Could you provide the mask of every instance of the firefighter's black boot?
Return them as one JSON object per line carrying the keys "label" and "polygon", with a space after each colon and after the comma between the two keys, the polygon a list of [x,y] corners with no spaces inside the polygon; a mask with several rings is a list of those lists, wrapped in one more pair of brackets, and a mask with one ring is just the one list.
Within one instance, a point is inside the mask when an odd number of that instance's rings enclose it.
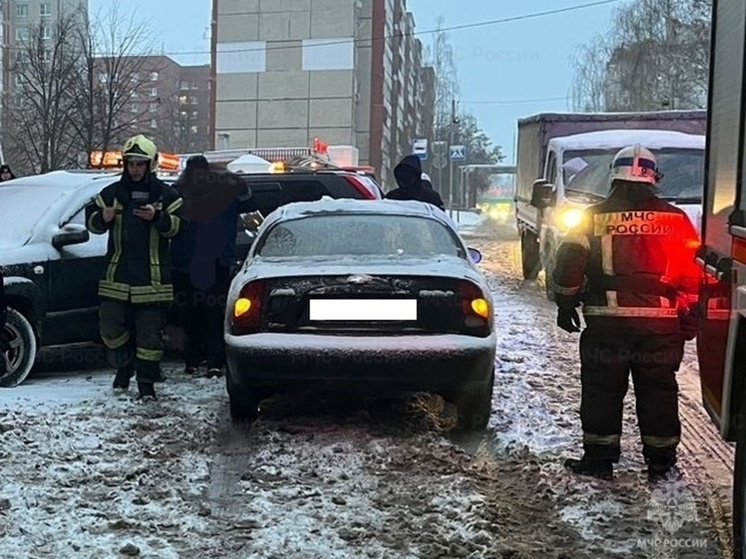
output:
{"label": "firefighter's black boot", "polygon": [[674,481],[681,478],[681,474],[675,464],[675,459],[673,460],[649,460],[647,473],[648,475],[648,481],[651,483],[658,483],[664,481]]}
{"label": "firefighter's black boot", "polygon": [[135,372],[134,363],[131,363],[118,368],[113,383],[113,389],[127,390],[129,387],[131,378],[134,376]]}
{"label": "firefighter's black boot", "polygon": [[564,467],[577,475],[588,476],[605,480],[613,480],[613,463],[609,460],[589,460],[585,458],[581,459],[577,459],[569,458],[564,463]]}
{"label": "firefighter's black boot", "polygon": [[150,382],[138,382],[139,399],[145,402],[157,400],[157,396],[154,387],[154,383]]}

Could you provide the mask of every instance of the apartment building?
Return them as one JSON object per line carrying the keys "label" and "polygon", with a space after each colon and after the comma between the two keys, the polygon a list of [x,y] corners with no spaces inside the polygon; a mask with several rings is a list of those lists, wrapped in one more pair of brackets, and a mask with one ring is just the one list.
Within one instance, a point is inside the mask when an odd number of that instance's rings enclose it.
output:
{"label": "apartment building", "polygon": [[98,78],[104,92],[119,98],[126,98],[126,103],[117,102],[117,113],[114,117],[116,134],[107,139],[110,149],[121,143],[129,134],[142,133],[152,138],[162,152],[188,153],[205,151],[209,146],[209,88],[210,66],[183,66],[164,54],[115,59],[102,57],[98,61]]}
{"label": "apartment building", "polygon": [[86,24],[89,11],[89,0],[4,0],[0,6],[0,17],[2,17],[2,55],[0,56],[2,83],[2,90],[13,87],[11,72],[15,54],[20,50],[22,44],[38,33],[44,38],[48,38],[51,42],[53,29],[62,16],[71,16],[79,20],[81,26]]}
{"label": "apartment building", "polygon": [[295,147],[310,146],[316,136],[329,145],[355,145],[359,150],[360,164],[373,165],[386,186],[393,186],[392,169],[398,159],[411,151],[412,139],[419,136],[428,137],[430,132],[421,116],[432,112],[432,108],[424,107],[422,92],[422,43],[414,37],[414,18],[406,10],[406,0],[276,0],[270,2],[255,0],[213,0],[212,62],[214,86],[212,99],[213,145],[218,148],[243,148],[280,146]]}

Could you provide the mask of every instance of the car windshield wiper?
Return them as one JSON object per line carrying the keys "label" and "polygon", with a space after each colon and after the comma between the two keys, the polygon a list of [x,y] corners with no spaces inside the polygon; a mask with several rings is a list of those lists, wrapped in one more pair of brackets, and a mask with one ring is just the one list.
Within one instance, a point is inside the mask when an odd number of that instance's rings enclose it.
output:
{"label": "car windshield wiper", "polygon": [[567,188],[564,190],[568,193],[571,193],[587,200],[594,201],[602,201],[605,197],[601,195],[591,193],[584,191],[578,190],[571,188]]}
{"label": "car windshield wiper", "polygon": [[702,204],[702,197],[684,197],[668,196],[664,196],[661,198],[671,203],[678,204]]}

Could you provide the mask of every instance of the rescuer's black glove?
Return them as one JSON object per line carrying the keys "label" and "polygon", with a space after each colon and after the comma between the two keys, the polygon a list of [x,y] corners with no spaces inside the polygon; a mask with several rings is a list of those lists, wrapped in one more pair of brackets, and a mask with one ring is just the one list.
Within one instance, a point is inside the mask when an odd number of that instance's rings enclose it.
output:
{"label": "rescuer's black glove", "polygon": [[575,307],[559,307],[557,315],[557,326],[570,333],[580,332],[581,322],[578,312]]}

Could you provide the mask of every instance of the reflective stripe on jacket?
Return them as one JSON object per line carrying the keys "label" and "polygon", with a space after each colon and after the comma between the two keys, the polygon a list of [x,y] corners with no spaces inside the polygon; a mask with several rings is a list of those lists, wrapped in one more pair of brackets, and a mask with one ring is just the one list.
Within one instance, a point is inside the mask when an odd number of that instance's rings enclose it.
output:
{"label": "reflective stripe on jacket", "polygon": [[616,188],[607,199],[586,209],[581,224],[570,232],[558,248],[553,280],[558,305],[582,299],[586,322],[593,317],[677,321],[679,308],[686,308],[697,300],[701,273],[695,262],[695,254],[700,242],[695,229],[685,212],[648,192],[645,196],[641,186],[624,184],[624,188]]}
{"label": "reflective stripe on jacket", "polygon": [[[148,202],[156,208],[156,216],[152,222],[146,222],[132,213],[138,204],[133,200],[128,187],[120,181],[106,187],[86,209],[86,223],[89,230],[97,235],[109,232],[105,272],[99,283],[98,294],[104,298],[141,304],[165,303],[173,301],[173,287],[171,281],[170,240],[180,231],[182,219],[180,212],[183,200],[174,189],[150,175],[150,192]],[[103,220],[102,212],[105,207],[112,207],[116,210],[115,218],[106,224]]]}

